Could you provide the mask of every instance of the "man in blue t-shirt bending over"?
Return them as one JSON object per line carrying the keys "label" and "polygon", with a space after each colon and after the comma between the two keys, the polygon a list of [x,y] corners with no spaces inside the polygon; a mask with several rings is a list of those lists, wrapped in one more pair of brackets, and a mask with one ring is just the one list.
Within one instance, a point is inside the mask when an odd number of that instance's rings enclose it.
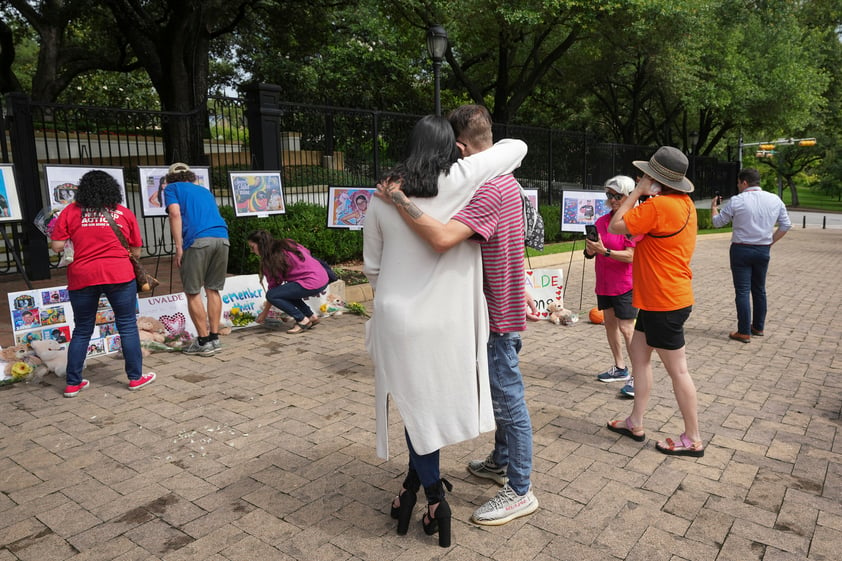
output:
{"label": "man in blue t-shirt bending over", "polygon": [[[167,185],[164,191],[164,198],[175,248],[175,265],[179,268],[184,291],[187,297],[189,314],[197,330],[198,338],[182,351],[187,355],[211,356],[220,350],[219,331],[222,309],[220,292],[223,288],[227,269],[229,245],[227,224],[221,216],[214,196],[209,189],[196,184],[196,176],[185,163],[175,163],[170,166],[166,178]],[[200,292],[203,286],[207,297],[207,311]]]}

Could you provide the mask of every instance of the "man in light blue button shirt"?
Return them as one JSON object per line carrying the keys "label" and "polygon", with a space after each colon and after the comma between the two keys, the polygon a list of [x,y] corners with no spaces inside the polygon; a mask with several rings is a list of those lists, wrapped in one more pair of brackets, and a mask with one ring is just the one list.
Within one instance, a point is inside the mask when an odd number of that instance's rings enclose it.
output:
{"label": "man in light blue button shirt", "polygon": [[746,343],[751,342],[751,336],[763,336],[767,305],[765,285],[771,245],[781,239],[792,226],[783,201],[778,196],[760,189],[760,173],[754,168],[745,168],[738,173],[738,184],[739,194],[732,198],[719,210],[720,197],[714,197],[711,208],[713,225],[718,228],[733,223],[730,253],[730,263],[736,295],[736,305],[738,320],[738,330],[729,335],[730,339]]}

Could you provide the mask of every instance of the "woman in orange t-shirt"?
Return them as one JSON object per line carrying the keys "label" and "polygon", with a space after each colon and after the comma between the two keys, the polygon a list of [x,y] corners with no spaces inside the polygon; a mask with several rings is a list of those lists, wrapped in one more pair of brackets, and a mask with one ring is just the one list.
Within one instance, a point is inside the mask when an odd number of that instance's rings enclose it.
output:
{"label": "woman in orange t-shirt", "polygon": [[[651,358],[653,349],[657,351],[672,382],[675,396],[684,421],[685,431],[677,438],[656,442],[656,448],[666,454],[699,457],[705,455],[698,423],[696,389],[687,367],[683,326],[690,314],[694,302],[690,262],[695,248],[697,229],[695,205],[688,195],[695,187],[685,176],[688,165],[687,157],[678,149],[664,146],[658,149],[649,161],[636,161],[632,163],[645,174],[635,188],[613,215],[609,227],[610,233],[643,236],[636,248],[633,264],[633,305],[640,309],[629,351],[635,383],[635,400],[631,415],[624,420],[615,420],[608,423],[608,429],[640,442],[644,441],[643,419],[653,381]],[[636,203],[645,196],[649,199],[636,207]]]}

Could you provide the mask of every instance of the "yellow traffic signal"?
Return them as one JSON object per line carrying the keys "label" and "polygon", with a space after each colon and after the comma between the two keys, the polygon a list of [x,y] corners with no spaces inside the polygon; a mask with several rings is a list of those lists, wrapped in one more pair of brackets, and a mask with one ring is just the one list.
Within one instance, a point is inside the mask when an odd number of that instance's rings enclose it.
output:
{"label": "yellow traffic signal", "polygon": [[814,139],[804,139],[799,141],[798,145],[807,147],[816,145],[816,140]]}
{"label": "yellow traffic signal", "polygon": [[765,151],[771,151],[775,149],[775,144],[760,144],[758,149]]}

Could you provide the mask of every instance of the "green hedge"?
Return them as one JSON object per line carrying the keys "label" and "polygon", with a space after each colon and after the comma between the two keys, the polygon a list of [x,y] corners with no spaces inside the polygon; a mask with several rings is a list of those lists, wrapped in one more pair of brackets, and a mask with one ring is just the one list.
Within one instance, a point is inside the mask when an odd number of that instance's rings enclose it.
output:
{"label": "green hedge", "polygon": [[343,229],[327,228],[327,210],[323,206],[302,202],[298,202],[287,207],[286,213],[263,218],[251,217],[236,217],[234,210],[231,206],[220,207],[220,211],[229,226],[230,249],[228,271],[233,274],[248,274],[258,272],[258,259],[249,250],[247,243],[248,234],[257,229],[266,229],[277,238],[291,238],[309,249],[313,255],[321,258],[331,264],[362,259],[362,231]]}

